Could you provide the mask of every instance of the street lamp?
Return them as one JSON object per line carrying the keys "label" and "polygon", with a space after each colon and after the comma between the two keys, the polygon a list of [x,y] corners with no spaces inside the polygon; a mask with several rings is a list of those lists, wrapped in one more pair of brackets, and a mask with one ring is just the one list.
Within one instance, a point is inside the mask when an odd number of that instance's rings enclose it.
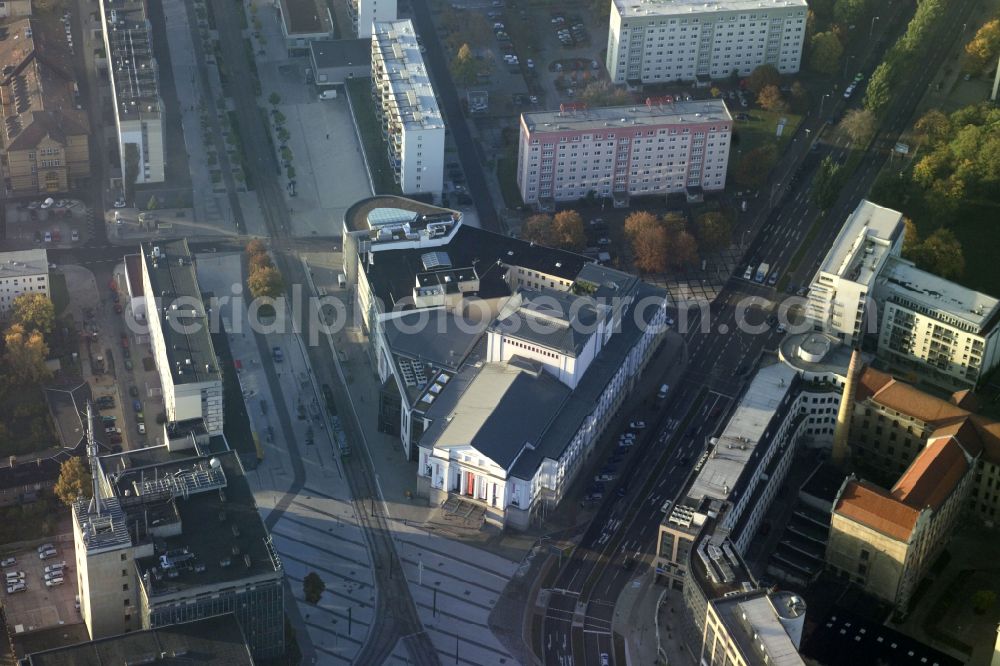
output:
{"label": "street lamp", "polygon": [[876,21],[877,21],[881,18],[879,16],[875,16],[872,20],[870,29],[869,40],[871,40],[873,33],[874,26]]}
{"label": "street lamp", "polygon": [[830,96],[830,93],[827,93],[822,96],[819,111],[819,115],[822,120],[824,102],[825,104],[825,99]]}

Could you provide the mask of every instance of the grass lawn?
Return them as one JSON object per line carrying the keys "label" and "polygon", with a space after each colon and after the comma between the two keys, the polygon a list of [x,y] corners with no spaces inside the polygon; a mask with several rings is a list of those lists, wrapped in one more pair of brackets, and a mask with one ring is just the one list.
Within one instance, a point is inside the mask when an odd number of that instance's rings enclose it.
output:
{"label": "grass lawn", "polygon": [[54,306],[55,315],[58,317],[64,312],[69,302],[69,297],[65,274],[61,272],[51,272],[49,279],[50,297]]}
{"label": "grass lawn", "polygon": [[509,209],[514,209],[524,204],[518,186],[516,179],[516,168],[517,162],[516,157],[505,156],[499,159],[497,163],[497,172],[499,183],[506,207]]}
{"label": "grass lawn", "polygon": [[401,194],[400,188],[395,182],[392,168],[388,159],[386,144],[382,137],[382,129],[377,117],[374,103],[371,98],[370,80],[366,79],[354,79],[348,81],[346,85],[350,98],[355,120],[360,133],[368,168],[371,173],[376,194]]}
{"label": "grass lawn", "polygon": [[[795,134],[797,128],[801,121],[801,116],[791,113],[781,113],[766,111],[759,109],[751,109],[746,111],[751,119],[747,120],[734,120],[734,138],[732,143],[729,164],[731,174],[742,155],[750,152],[758,147],[769,143],[777,146],[779,156],[783,154],[785,148]],[[787,121],[780,137],[775,137],[779,118],[785,118]],[[734,117],[742,111],[737,109],[733,112]]]}

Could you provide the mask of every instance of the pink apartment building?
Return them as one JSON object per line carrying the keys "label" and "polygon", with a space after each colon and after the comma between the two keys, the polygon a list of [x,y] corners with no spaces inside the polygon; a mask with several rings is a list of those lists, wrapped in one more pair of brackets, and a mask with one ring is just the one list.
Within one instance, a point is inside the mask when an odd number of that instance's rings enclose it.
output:
{"label": "pink apartment building", "polygon": [[616,203],[627,202],[629,196],[664,194],[683,192],[690,194],[724,189],[732,128],[732,118],[724,102],[716,99],[675,103],[669,98],[649,99],[642,105],[587,109],[583,104],[568,104],[555,111],[521,114],[517,179],[523,202],[545,208],[557,202],[578,200],[593,192],[597,197],[614,198]]}

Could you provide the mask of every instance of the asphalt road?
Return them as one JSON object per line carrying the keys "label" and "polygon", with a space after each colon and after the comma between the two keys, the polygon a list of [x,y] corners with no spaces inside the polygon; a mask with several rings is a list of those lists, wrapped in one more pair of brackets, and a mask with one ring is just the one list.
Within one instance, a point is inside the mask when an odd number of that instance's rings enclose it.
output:
{"label": "asphalt road", "polygon": [[466,179],[468,191],[476,207],[481,228],[500,233],[505,233],[501,228],[496,206],[486,182],[481,164],[485,161],[485,155],[480,155],[478,149],[479,144],[473,139],[462,110],[457,91],[452,81],[443,47],[435,29],[431,12],[426,0],[411,0],[413,21],[425,47],[424,60],[432,79],[447,126],[456,146]]}
{"label": "asphalt road", "polygon": [[[615,602],[624,586],[637,575],[626,559],[642,556],[642,567],[652,561],[661,514],[655,507],[678,496],[707,439],[721,428],[762,350],[776,346],[781,336],[768,326],[761,334],[741,330],[735,324],[749,297],[765,298],[763,305],[749,307],[751,325],[759,322],[781,297],[771,288],[742,280],[742,274],[733,277],[713,305],[705,323],[696,311],[688,326],[688,364],[683,379],[671,388],[672,397],[659,414],[637,412],[633,417],[656,423],[645,435],[621,476],[630,479],[627,493],[603,504],[568,562],[563,566],[550,593],[542,635],[544,664],[601,666],[604,654],[612,664],[615,656],[610,631]],[[913,73],[909,86],[900,88],[859,166],[847,179],[839,196],[790,279],[797,284],[808,283],[848,215],[869,190],[902,130],[907,127],[918,103],[974,7],[970,4],[954,10],[924,67]],[[849,147],[843,139],[820,143],[817,153],[811,153],[808,142],[800,140],[777,173],[776,209],[766,214],[747,251],[748,264],[766,262],[783,270],[804,241],[808,231],[820,214],[808,197],[810,178],[820,159],[802,161],[810,154],[845,159]],[[860,103],[862,94],[845,103],[841,96],[833,110]],[[801,169],[795,188],[780,184]],[[861,71],[870,72],[874,65],[874,53]],[[683,431],[678,425],[688,422],[695,424]]]}

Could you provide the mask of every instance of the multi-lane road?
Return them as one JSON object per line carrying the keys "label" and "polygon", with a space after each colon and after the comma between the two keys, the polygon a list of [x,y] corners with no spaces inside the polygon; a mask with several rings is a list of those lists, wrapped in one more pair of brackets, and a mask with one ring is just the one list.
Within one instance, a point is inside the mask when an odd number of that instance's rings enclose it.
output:
{"label": "multi-lane road", "polygon": [[[629,562],[638,553],[649,563],[655,550],[655,540],[662,514],[656,508],[663,500],[677,498],[707,438],[717,433],[764,348],[774,348],[781,336],[772,326],[756,326],[775,309],[780,296],[772,288],[742,280],[742,272],[730,281],[713,304],[705,321],[699,309],[686,318],[687,361],[683,378],[671,388],[671,396],[658,414],[637,412],[634,417],[651,423],[621,476],[630,480],[624,498],[615,494],[601,507],[550,590],[542,632],[542,656],[548,665],[601,665],[605,658],[614,664],[615,652],[610,628],[615,602],[624,586],[638,575]],[[816,223],[820,225],[789,279],[795,285],[808,283],[849,213],[867,193],[945,57],[974,8],[970,2],[945,19],[936,47],[892,102],[879,129],[853,173],[847,176],[838,199],[824,217],[811,201],[809,182],[821,158],[828,155],[845,162],[852,147],[845,138],[819,139],[817,150],[800,140],[777,179],[798,175],[796,187],[776,187],[778,205],[766,215],[747,251],[745,265],[764,262],[786,272]],[[876,57],[874,53],[861,71],[871,72]],[[822,118],[804,126],[816,131]]]}

